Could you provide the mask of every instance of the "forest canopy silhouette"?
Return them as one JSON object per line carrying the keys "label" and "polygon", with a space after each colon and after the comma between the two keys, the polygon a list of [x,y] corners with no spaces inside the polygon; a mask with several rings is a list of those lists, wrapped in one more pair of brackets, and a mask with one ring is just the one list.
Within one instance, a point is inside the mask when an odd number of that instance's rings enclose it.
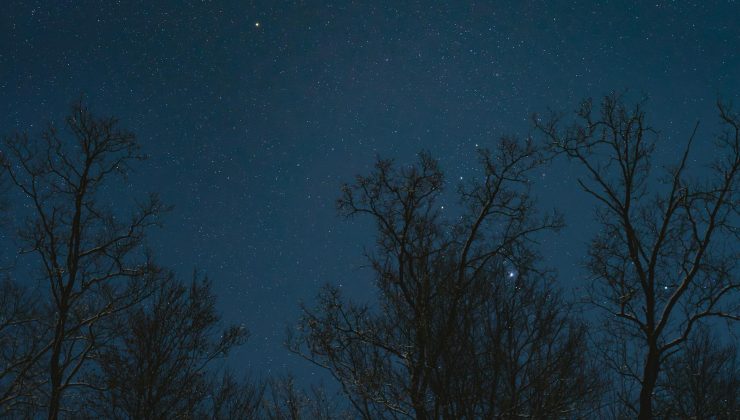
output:
{"label": "forest canopy silhouette", "polygon": [[[683,140],[666,141],[650,123],[645,102],[632,103],[614,93],[598,101],[584,100],[573,113],[534,115],[532,137],[490,139],[477,152],[481,176],[455,188],[434,156],[423,150],[411,163],[378,158],[371,169],[340,187],[336,204],[340,217],[372,220],[376,229],[367,253],[375,302],[352,301],[330,284],[316,290],[317,299],[306,304],[285,337],[286,349],[328,373],[326,388],[291,376],[257,378],[223,367],[235,347],[249,344],[247,328],[222,322],[212,287],[219,274],[196,271],[187,279],[157,261],[157,249],[149,249],[147,238],[174,210],[153,193],[132,197],[116,188],[145,157],[136,136],[115,118],[96,116],[82,100],[73,104],[64,122],[48,125],[39,133],[7,133],[0,150],[2,256],[15,263],[0,269],[0,416],[12,418],[229,418],[303,419],[654,418],[740,418],[740,371],[736,333],[740,314],[739,231],[740,116],[729,103],[717,102],[718,131],[705,130],[697,123]],[[586,293],[575,296],[564,288],[556,271],[546,265],[541,242],[565,227],[563,215],[535,195],[536,174],[557,160],[567,160],[585,175],[573,182],[592,209],[600,230],[590,240],[577,285]],[[655,164],[655,154],[665,147],[682,150],[677,160],[665,168]],[[450,217],[441,210],[440,198],[449,192],[459,198],[460,214]],[[714,160],[701,169],[692,157],[696,149],[714,147]]]}

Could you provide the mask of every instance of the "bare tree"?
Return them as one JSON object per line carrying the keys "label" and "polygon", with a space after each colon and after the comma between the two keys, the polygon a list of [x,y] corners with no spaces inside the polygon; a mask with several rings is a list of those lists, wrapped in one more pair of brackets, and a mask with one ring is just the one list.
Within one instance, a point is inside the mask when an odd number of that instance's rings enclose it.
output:
{"label": "bare tree", "polygon": [[211,393],[205,404],[202,415],[203,418],[210,418],[214,420],[249,419],[258,419],[262,409],[265,385],[254,380],[248,376],[238,382],[227,370],[221,377],[211,381]]}
{"label": "bare tree", "polygon": [[[123,216],[107,203],[106,189],[119,176],[125,177],[130,163],[143,158],[133,134],[119,128],[114,118],[97,118],[81,103],[75,103],[66,119],[63,132],[50,124],[38,138],[31,138],[26,134],[16,134],[4,140],[1,160],[4,172],[17,192],[18,202],[23,202],[29,213],[18,235],[23,247],[20,253],[36,255],[38,263],[37,269],[22,275],[33,276],[46,283],[48,292],[50,338],[34,357],[41,358],[48,364],[45,403],[48,409],[48,418],[57,419],[64,408],[63,397],[68,390],[86,385],[78,381],[79,374],[102,338],[96,328],[99,322],[109,316],[134,305],[150,293],[153,285],[161,279],[162,273],[142,247],[147,228],[157,224],[159,215],[166,209],[154,195],[139,204],[129,217]],[[122,203],[116,202],[115,208],[126,208]]]}
{"label": "bare tree", "polygon": [[42,313],[36,301],[38,297],[9,278],[3,278],[0,282],[0,416],[9,416],[13,414],[32,412],[37,403],[34,398],[37,390],[45,381],[39,355],[48,338],[42,320]]}
{"label": "bare tree", "polygon": [[267,387],[269,392],[265,395],[262,407],[261,418],[272,420],[296,420],[307,419],[316,420],[349,419],[353,418],[350,414],[339,409],[336,403],[327,394],[323,387],[314,385],[307,390],[301,389],[296,385],[293,376],[285,376],[271,379]]}
{"label": "bare tree", "polygon": [[391,161],[379,160],[370,176],[358,176],[355,184],[345,186],[337,207],[345,216],[368,215],[378,224],[376,252],[369,255],[378,291],[378,303],[359,304],[343,301],[337,288],[328,287],[321,293],[316,310],[305,309],[297,331],[289,340],[290,349],[327,370],[337,379],[356,412],[364,418],[493,418],[577,416],[583,413],[598,387],[598,376],[588,365],[584,326],[575,319],[552,285],[552,274],[537,268],[538,256],[534,249],[538,233],[553,231],[561,226],[559,215],[537,216],[529,191],[528,174],[543,163],[542,156],[530,141],[502,140],[493,153],[481,151],[482,181],[459,188],[461,215],[445,221],[442,202],[443,175],[436,161],[422,152],[416,165],[396,168]]}
{"label": "bare tree", "polygon": [[215,300],[209,280],[195,276],[189,287],[172,279],[161,284],[153,296],[136,307],[119,314],[110,325],[110,329],[117,332],[117,338],[97,348],[94,353],[95,367],[88,381],[98,390],[90,394],[85,404],[99,418],[122,418],[145,419],[188,418],[197,414],[202,417],[220,418],[225,414],[233,415],[257,408],[260,392],[257,385],[254,389],[242,386],[229,375],[218,378],[211,366],[213,361],[226,357],[232,348],[244,342],[247,337],[246,329],[236,326],[220,329],[220,317],[215,308]]}
{"label": "bare tree", "polygon": [[[31,412],[35,404],[34,392],[43,382],[38,356],[46,339],[42,321],[41,307],[36,302],[38,298],[32,291],[12,279],[12,263],[3,261],[0,264],[0,324],[0,415],[4,416],[17,415],[24,412]],[[7,196],[9,184],[8,177],[4,171],[0,171],[0,240],[4,246],[10,242],[10,236],[5,233],[8,223],[7,212],[10,206]],[[3,246],[0,250],[0,257],[6,257],[7,248]],[[0,152],[0,164],[5,163],[5,156]]]}
{"label": "bare tree", "polygon": [[708,170],[710,176],[704,181],[692,180],[687,171],[698,127],[694,127],[679,161],[660,178],[652,177],[652,164],[658,133],[647,124],[641,104],[631,108],[625,105],[619,95],[605,97],[598,110],[594,111],[591,100],[583,101],[573,125],[562,128],[562,116],[554,115],[545,121],[535,118],[537,126],[546,136],[551,149],[579,163],[588,176],[578,184],[599,203],[598,216],[602,232],[593,239],[589,252],[588,268],[594,279],[590,289],[590,302],[605,311],[606,333],[611,334],[608,361],[617,372],[637,384],[639,396],[635,404],[629,395],[623,400],[640,419],[653,418],[653,399],[662,365],[690,337],[692,330],[700,320],[710,317],[721,317],[731,321],[740,319],[738,268],[738,209],[737,185],[740,168],[740,118],[727,105],[717,104],[724,131],[716,138],[717,158]]}
{"label": "bare tree", "polygon": [[699,329],[697,334],[687,340],[676,355],[667,361],[664,368],[665,372],[658,385],[656,412],[664,418],[719,419],[740,419],[740,364],[738,364],[738,351],[736,343],[722,344],[717,338],[712,336],[708,328],[704,327]]}

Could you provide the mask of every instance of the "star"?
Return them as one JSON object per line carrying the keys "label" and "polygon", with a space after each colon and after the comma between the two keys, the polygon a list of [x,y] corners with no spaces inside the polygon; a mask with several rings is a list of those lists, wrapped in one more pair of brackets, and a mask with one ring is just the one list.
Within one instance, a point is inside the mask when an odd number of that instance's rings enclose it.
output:
{"label": "star", "polygon": [[261,24],[259,23],[261,22],[255,22],[254,25],[256,28],[259,28]]}

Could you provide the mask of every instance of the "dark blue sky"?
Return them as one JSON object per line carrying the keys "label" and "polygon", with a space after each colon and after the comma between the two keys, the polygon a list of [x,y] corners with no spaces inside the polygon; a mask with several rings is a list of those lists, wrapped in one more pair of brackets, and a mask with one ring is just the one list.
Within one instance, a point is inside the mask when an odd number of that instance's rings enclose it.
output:
{"label": "dark blue sky", "polygon": [[[176,209],[150,241],[161,261],[186,276],[196,266],[213,279],[225,320],[244,324],[254,332],[250,342],[233,354],[232,361],[264,373],[286,366],[303,374],[313,370],[283,350],[284,327],[297,319],[299,301],[310,302],[323,282],[339,283],[356,299],[373,296],[368,272],[361,269],[363,247],[372,245],[372,226],[365,221],[344,222],[335,215],[334,203],[341,183],[366,170],[378,154],[410,162],[418,150],[427,149],[440,158],[450,181],[474,175],[476,145],[489,146],[502,134],[530,134],[530,113],[549,109],[572,110],[581,98],[627,89],[633,97],[649,96],[648,108],[654,125],[663,132],[663,157],[674,157],[698,119],[703,120],[696,155],[700,162],[711,153],[710,136],[716,132],[715,100],[719,97],[740,103],[740,4],[733,1],[665,2],[589,1],[451,2],[117,1],[5,1],[0,18],[0,132],[4,135],[23,129],[37,134],[41,123],[62,118],[70,102],[84,94],[96,113],[119,116],[124,126],[134,130],[152,158],[140,166],[125,188],[113,192],[127,197],[147,191],[159,192]],[[591,205],[575,188],[575,173],[561,161],[538,176],[541,205],[561,208],[570,225],[560,236],[543,242],[543,253],[560,272],[564,287],[577,286],[584,245],[593,229]]]}

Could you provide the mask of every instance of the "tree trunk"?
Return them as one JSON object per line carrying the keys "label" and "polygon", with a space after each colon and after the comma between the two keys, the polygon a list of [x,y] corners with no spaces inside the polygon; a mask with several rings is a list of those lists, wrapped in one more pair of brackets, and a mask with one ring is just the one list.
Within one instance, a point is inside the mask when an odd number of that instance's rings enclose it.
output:
{"label": "tree trunk", "polygon": [[60,362],[63,344],[66,319],[66,310],[60,312],[58,321],[56,325],[50,363],[50,376],[51,388],[49,404],[48,419],[53,420],[58,419],[60,411],[62,375],[63,374]]}
{"label": "tree trunk", "polygon": [[643,380],[640,395],[638,420],[648,420],[653,419],[652,403],[652,399],[659,371],[659,357],[660,357],[657,346],[654,342],[654,340],[650,340],[649,351],[647,357],[643,375]]}

